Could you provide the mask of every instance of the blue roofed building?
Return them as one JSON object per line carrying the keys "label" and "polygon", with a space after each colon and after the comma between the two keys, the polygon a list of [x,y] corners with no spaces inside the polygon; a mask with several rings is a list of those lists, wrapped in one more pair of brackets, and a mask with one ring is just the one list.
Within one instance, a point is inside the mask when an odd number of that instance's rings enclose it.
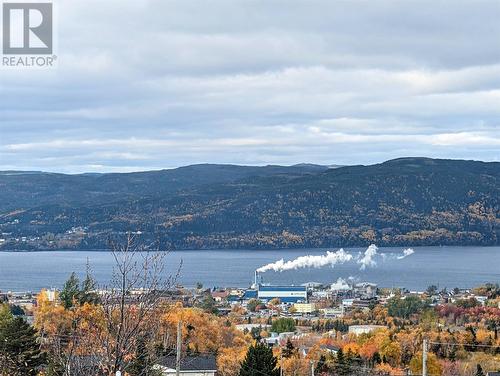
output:
{"label": "blue roofed building", "polygon": [[258,294],[257,290],[249,289],[250,290],[246,290],[242,298],[244,300],[256,299],[258,298]]}

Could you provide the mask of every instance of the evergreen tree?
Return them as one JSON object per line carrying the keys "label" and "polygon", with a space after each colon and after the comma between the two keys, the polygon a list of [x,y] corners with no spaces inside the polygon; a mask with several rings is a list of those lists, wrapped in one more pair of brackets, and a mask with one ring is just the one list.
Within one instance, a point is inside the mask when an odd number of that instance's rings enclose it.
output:
{"label": "evergreen tree", "polygon": [[10,308],[11,313],[15,316],[21,316],[25,315],[25,313],[23,309],[18,305],[12,305]]}
{"label": "evergreen tree", "polygon": [[7,374],[11,376],[34,376],[38,374],[41,366],[45,364],[45,354],[41,352],[37,342],[36,331],[21,318],[17,317],[7,322],[7,324],[0,329],[0,374]]}
{"label": "evergreen tree", "polygon": [[79,303],[82,304],[87,303],[96,304],[99,302],[99,298],[96,292],[95,293],[96,287],[96,283],[91,275],[89,270],[87,270],[86,278],[82,283],[80,291],[79,289],[78,297]]}
{"label": "evergreen tree", "polygon": [[339,349],[336,356],[335,369],[335,374],[339,376],[346,376],[350,374],[349,366],[346,358],[342,350],[343,349]]}
{"label": "evergreen tree", "polygon": [[257,340],[255,341],[259,341],[261,340],[261,336],[262,328],[261,326],[257,327],[253,327],[250,332],[251,335],[253,339]]}
{"label": "evergreen tree", "polygon": [[289,332],[294,332],[296,328],[295,321],[291,318],[279,318],[272,323],[272,327],[270,331],[278,333]]}
{"label": "evergreen tree", "polygon": [[455,361],[456,359],[456,353],[457,351],[456,346],[451,346],[451,348],[448,353],[448,359],[452,361]]}
{"label": "evergreen tree", "polygon": [[476,376],[485,376],[485,375],[480,364],[477,364],[477,369],[475,375]]}
{"label": "evergreen tree", "polygon": [[87,303],[95,304],[99,302],[99,298],[97,292],[95,294],[96,284],[90,273],[88,268],[86,276],[80,287],[80,282],[74,271],[65,283],[59,296],[64,308],[69,309],[73,307],[75,303],[82,305],[82,304]]}
{"label": "evergreen tree", "polygon": [[75,273],[73,272],[65,283],[62,290],[60,294],[60,299],[64,307],[68,309],[72,308],[75,300],[79,300],[80,298],[79,280]]}
{"label": "evergreen tree", "polygon": [[8,304],[5,304],[1,303],[0,306],[0,332],[12,319],[13,321],[13,316]]}
{"label": "evergreen tree", "polygon": [[218,310],[217,305],[214,299],[210,294],[206,294],[203,299],[198,305],[198,307],[209,313],[214,314],[218,314]]}
{"label": "evergreen tree", "polygon": [[354,356],[353,351],[352,353],[351,349],[348,349],[347,354],[346,352],[345,357],[346,363],[350,363],[352,360]]}
{"label": "evergreen tree", "polygon": [[319,359],[316,365],[315,369],[315,373],[320,374],[324,373],[328,373],[329,369],[327,364],[325,355],[322,354]]}
{"label": "evergreen tree", "polygon": [[426,291],[427,294],[431,296],[436,294],[438,290],[438,287],[435,285],[432,285],[428,286],[428,287]]}
{"label": "evergreen tree", "polygon": [[280,369],[276,368],[277,360],[273,355],[272,349],[261,343],[257,343],[249,348],[245,358],[241,365],[239,376],[280,376]]}
{"label": "evergreen tree", "polygon": [[47,357],[47,365],[44,371],[44,375],[49,376],[59,376],[64,375],[65,371],[65,369],[64,360],[60,357],[56,355],[52,354],[49,353]]}
{"label": "evergreen tree", "polygon": [[153,363],[151,356],[147,348],[147,343],[145,338],[141,336],[137,340],[134,360],[131,363],[127,369],[127,373],[133,376],[140,376],[153,375],[154,371],[152,367]]}
{"label": "evergreen tree", "polygon": [[293,356],[296,352],[296,350],[293,344],[290,339],[291,338],[288,338],[284,349],[282,351],[282,357],[285,358],[289,358]]}

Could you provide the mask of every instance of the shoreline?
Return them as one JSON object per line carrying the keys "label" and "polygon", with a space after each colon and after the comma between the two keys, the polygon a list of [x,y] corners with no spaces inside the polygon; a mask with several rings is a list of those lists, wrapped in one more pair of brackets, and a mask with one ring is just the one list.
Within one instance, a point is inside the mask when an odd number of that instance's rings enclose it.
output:
{"label": "shoreline", "polygon": [[[358,246],[343,246],[321,247],[304,247],[282,248],[197,248],[181,249],[161,250],[161,252],[206,252],[214,251],[221,252],[239,252],[237,251],[250,252],[254,251],[257,252],[291,251],[312,250],[319,251],[324,250],[341,249],[352,250],[363,249],[369,246],[370,244]],[[496,245],[448,245],[408,245],[386,246],[376,246],[381,249],[387,249],[416,248],[420,249],[431,248],[473,248],[500,248],[500,244]],[[111,249],[95,249],[67,248],[65,249],[46,249],[24,250],[0,250],[0,254],[5,253],[34,253],[67,252],[89,252],[102,253],[111,252]]]}

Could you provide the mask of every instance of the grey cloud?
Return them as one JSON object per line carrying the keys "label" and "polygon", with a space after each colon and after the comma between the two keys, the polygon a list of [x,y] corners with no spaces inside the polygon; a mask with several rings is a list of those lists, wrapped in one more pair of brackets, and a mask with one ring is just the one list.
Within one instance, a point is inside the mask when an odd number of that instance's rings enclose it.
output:
{"label": "grey cloud", "polygon": [[370,163],[407,155],[495,160],[500,159],[500,74],[499,23],[500,5],[497,1],[457,2],[406,1],[348,2],[326,1],[217,1],[143,0],[139,1],[55,0],[58,10],[59,67],[53,71],[0,71],[0,169],[39,169],[64,172],[137,170],[169,167],[202,162],[254,164],[311,162],[318,163]]}

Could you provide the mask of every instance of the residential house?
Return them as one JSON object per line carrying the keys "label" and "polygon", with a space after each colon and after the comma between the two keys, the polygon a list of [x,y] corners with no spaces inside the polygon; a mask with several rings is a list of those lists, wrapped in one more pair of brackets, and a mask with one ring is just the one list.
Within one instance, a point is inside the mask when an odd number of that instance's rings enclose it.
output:
{"label": "residential house", "polygon": [[[187,376],[217,376],[217,370],[216,359],[215,355],[199,355],[195,356],[186,356],[181,358],[180,369],[180,375]],[[163,376],[176,376],[176,355],[168,355],[160,358],[156,365],[154,367],[156,370],[160,371]]]}
{"label": "residential house", "polygon": [[227,299],[230,294],[230,292],[228,291],[213,291],[211,294],[214,300],[219,303]]}

